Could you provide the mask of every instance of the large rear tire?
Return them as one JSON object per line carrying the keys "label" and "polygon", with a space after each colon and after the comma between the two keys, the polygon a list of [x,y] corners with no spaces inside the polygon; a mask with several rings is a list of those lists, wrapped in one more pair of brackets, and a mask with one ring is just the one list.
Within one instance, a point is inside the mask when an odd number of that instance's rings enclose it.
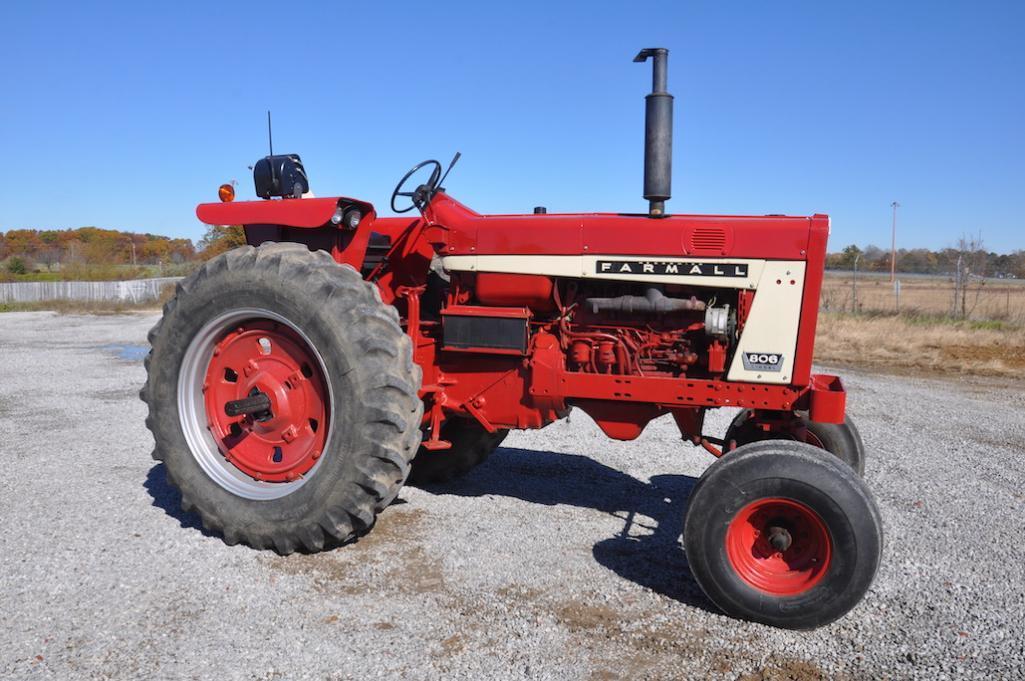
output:
{"label": "large rear tire", "polygon": [[848,466],[814,446],[793,441],[775,440],[744,445],[711,465],[691,492],[685,524],[684,545],[692,574],[711,601],[730,616],[790,629],[809,629],[832,622],[851,610],[864,596],[872,582],[880,562],[883,541],[880,514],[862,479]]}
{"label": "large rear tire", "polygon": [[440,438],[453,443],[450,449],[432,451],[422,447],[413,461],[409,481],[416,485],[446,482],[461,477],[486,460],[494,450],[498,448],[509,432],[505,429],[500,429],[493,433],[488,433],[478,422],[462,418],[450,418],[442,424]]}
{"label": "large rear tire", "polygon": [[[225,541],[288,554],[300,548],[311,552],[352,539],[372,527],[377,515],[397,496],[419,444],[422,403],[417,395],[422,373],[412,359],[411,343],[400,327],[395,309],[382,303],[378,291],[350,267],[338,265],[326,252],[310,252],[304,245],[267,243],[256,248],[244,246],[212,259],[178,285],[175,297],[165,305],[163,317],[148,335],[152,348],[146,362],[148,379],[140,395],[150,408],[146,422],[155,440],[154,458],[164,463],[168,481],[182,492],[182,509],[198,513],[206,530],[222,535]],[[226,413],[254,398],[271,402],[269,408],[233,417]]]}

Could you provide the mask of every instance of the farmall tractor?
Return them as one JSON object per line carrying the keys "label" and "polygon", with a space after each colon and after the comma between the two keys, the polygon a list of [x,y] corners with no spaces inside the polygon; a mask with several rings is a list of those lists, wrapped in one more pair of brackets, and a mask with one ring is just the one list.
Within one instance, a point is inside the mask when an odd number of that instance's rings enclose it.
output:
{"label": "farmall tractor", "polygon": [[[181,283],[152,332],[144,390],[157,458],[182,496],[182,505],[227,542],[286,554],[340,546],[368,532],[408,479],[418,484],[452,480],[483,462],[512,429],[540,429],[580,408],[612,439],[631,440],[653,419],[670,414],[684,438],[717,458],[692,489],[683,538],[691,573],[713,603],[730,615],[788,628],[811,628],[841,617],[865,595],[879,564],[882,541],[880,516],[863,480],[864,444],[845,412],[845,392],[838,377],[811,373],[829,217],[669,215],[664,210],[670,191],[672,96],[667,93],[667,49],[643,49],[634,61],[653,60],[653,90],[646,98],[644,195],[650,207],[646,214],[609,213],[481,215],[446,193],[442,164],[430,159],[403,176],[392,196],[392,210],[413,217],[380,217],[366,201],[343,197],[313,198],[299,156],[270,154],[253,167],[258,201],[234,201],[232,186],[221,186],[221,202],[197,207],[201,222],[244,226],[247,245],[217,256]],[[741,409],[722,439],[702,433],[705,412],[724,407]]]}

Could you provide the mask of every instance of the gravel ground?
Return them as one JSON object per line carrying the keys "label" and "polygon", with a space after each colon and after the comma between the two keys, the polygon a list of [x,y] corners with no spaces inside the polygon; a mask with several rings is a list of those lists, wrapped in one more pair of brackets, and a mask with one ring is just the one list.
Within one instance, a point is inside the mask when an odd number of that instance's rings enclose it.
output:
{"label": "gravel ground", "polygon": [[[671,420],[657,420],[633,443],[611,443],[582,413],[540,432],[514,433],[487,463],[461,482],[427,490],[406,488],[367,538],[331,553],[283,558],[225,544],[197,528],[196,518],[183,514],[161,468],[149,456],[152,445],[137,392],[143,381],[142,346],[153,315],[83,317],[9,312],[0,316],[0,676],[7,678],[539,678],[543,679],[688,678],[802,679],[824,678],[1020,678],[1025,676],[1025,456],[1025,398],[1019,386],[904,378],[845,371],[851,407],[870,451],[866,476],[882,510],[888,538],[880,574],[864,602],[841,621],[811,633],[794,633],[727,619],[705,600],[690,576],[679,538],[688,491],[711,457],[679,441]],[[710,413],[709,430],[724,431],[732,412]]]}

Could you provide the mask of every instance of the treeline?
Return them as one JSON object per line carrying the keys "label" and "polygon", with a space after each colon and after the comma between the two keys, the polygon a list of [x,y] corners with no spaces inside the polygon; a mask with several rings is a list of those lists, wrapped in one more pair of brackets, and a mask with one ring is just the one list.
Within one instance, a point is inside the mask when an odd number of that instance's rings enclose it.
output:
{"label": "treeline", "polygon": [[[17,273],[33,271],[62,272],[86,268],[131,266],[136,267],[181,265],[209,258],[246,242],[240,226],[214,226],[208,228],[197,249],[191,240],[93,227],[59,230],[15,229],[0,233],[0,262],[7,266],[0,269]],[[986,250],[980,238],[962,238],[956,246],[935,251],[927,249],[898,249],[896,256],[896,269],[901,272],[928,274],[954,274],[960,262],[961,270],[977,276],[1025,278],[1025,249],[1002,255]],[[827,255],[826,268],[834,270],[853,270],[856,262],[858,270],[886,272],[890,269],[890,251],[873,245],[863,248],[853,244]]]}
{"label": "treeline", "polygon": [[196,259],[197,253],[191,240],[143,233],[137,233],[91,227],[83,227],[76,229],[56,230],[14,229],[0,233],[0,261],[16,258],[30,268],[42,266],[49,270],[59,269],[69,265],[160,265],[179,264]]}
{"label": "treeline", "polygon": [[[935,251],[927,249],[898,249],[896,255],[896,268],[897,272],[912,273],[950,275],[957,271],[960,263],[961,271],[975,276],[1025,278],[1025,250],[1017,250],[1008,254],[1000,254],[986,250],[980,240],[964,240],[957,246]],[[839,270],[853,270],[857,261],[857,269],[861,271],[889,272],[891,267],[891,252],[871,244],[863,249],[855,245],[848,245],[842,251],[827,254],[826,269]]]}

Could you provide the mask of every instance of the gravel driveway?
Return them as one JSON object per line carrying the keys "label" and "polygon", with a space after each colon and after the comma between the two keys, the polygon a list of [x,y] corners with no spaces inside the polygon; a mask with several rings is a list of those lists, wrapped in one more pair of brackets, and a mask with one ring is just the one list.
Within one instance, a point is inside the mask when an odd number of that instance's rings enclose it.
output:
{"label": "gravel driveway", "polygon": [[[881,572],[864,602],[839,622],[810,633],[786,632],[722,617],[690,578],[680,539],[687,494],[711,456],[680,442],[671,419],[656,421],[633,443],[609,442],[581,412],[543,431],[514,433],[487,463],[462,481],[428,489],[406,488],[367,538],[332,553],[284,557],[226,545],[199,530],[149,455],[152,443],[137,394],[144,379],[141,348],[155,315],[59,316],[49,313],[5,313],[0,322],[0,678],[374,678],[557,679],[716,678],[775,679],[854,678],[1022,678],[1025,674],[1025,395],[1020,387],[845,372],[852,413],[870,450],[866,476],[882,510],[887,541]],[[723,432],[733,412],[710,413],[709,430]]]}

